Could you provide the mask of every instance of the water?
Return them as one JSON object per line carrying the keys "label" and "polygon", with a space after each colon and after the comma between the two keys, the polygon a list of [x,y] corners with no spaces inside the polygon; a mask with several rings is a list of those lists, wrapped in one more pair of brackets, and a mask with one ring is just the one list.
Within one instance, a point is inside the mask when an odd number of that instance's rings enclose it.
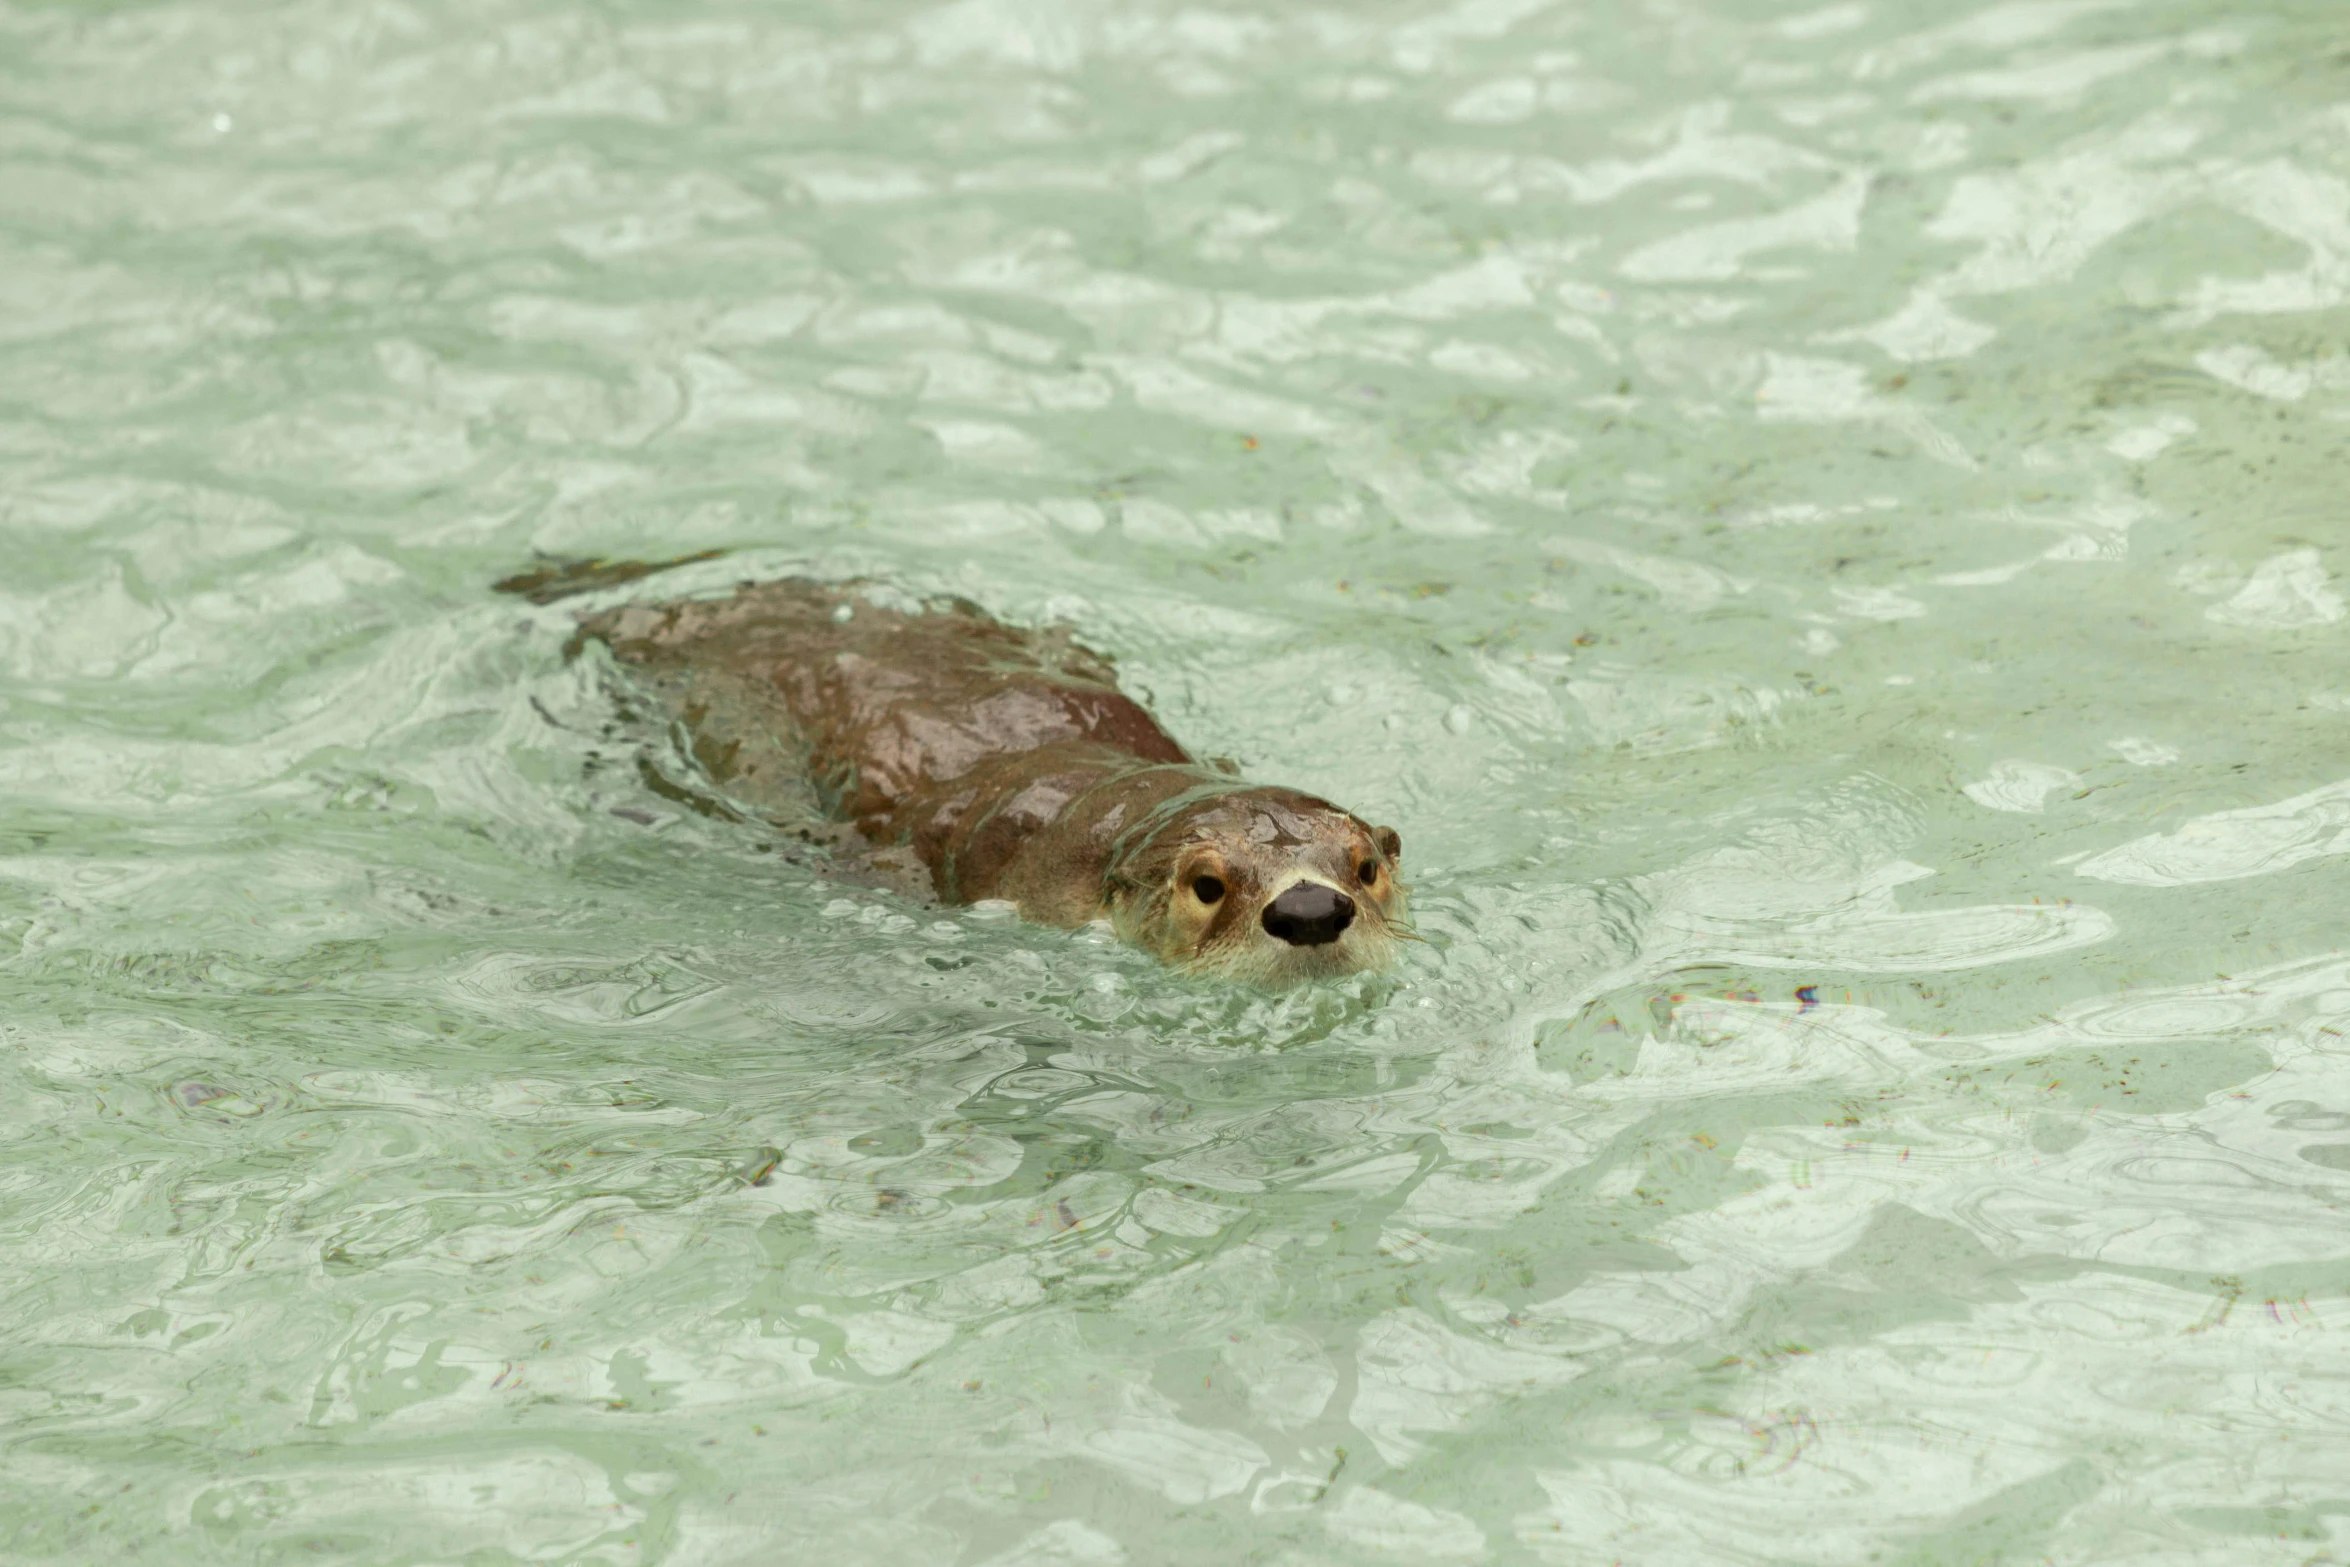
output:
{"label": "water", "polygon": [[[676,1563],[2306,1563],[2350,1556],[2350,1039],[2343,465],[2350,434],[2350,120],[2338,6],[2065,0],[1231,7],[1121,0],[608,7],[297,3],[0,8],[0,952],[0,1554],[12,1562]],[[917,907],[807,869],[644,788],[594,661],[563,661],[567,617],[483,591],[536,553],[669,554],[735,550],[677,580],[856,572],[1079,626],[1185,741],[1399,826],[1425,941],[1394,976],[1272,999],[1179,981],[1096,937]]]}

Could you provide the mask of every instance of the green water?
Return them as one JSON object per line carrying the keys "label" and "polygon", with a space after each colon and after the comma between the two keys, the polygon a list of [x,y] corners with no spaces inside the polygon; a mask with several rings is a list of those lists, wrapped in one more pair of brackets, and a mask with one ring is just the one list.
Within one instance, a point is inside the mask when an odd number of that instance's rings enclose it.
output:
{"label": "green water", "polygon": [[[0,6],[0,1558],[9,1563],[1319,1564],[2306,1563],[2350,1559],[2350,724],[2344,480],[2350,406],[2350,22],[2333,0],[1880,0],[1225,7],[1145,0],[642,6],[166,3]],[[1011,619],[1072,621],[1188,744],[1399,826],[1424,941],[1396,974],[1272,999],[1174,979],[1100,937],[915,906],[806,868],[645,788],[595,662],[562,659],[568,616],[484,591],[533,555],[724,549],[682,586],[799,569],[969,595]]]}

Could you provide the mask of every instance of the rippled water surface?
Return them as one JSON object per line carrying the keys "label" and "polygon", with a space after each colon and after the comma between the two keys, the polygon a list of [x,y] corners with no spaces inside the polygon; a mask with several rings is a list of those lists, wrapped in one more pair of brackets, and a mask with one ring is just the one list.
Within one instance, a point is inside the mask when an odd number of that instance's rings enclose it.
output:
{"label": "rippled water surface", "polygon": [[[2342,577],[2350,384],[2350,32],[2335,0],[1655,0],[1261,7],[1126,0],[641,5],[166,2],[0,8],[0,1553],[8,1562],[895,1564],[2305,1563],[2350,1558],[2350,684]],[[1273,998],[1174,979],[1102,938],[916,905],[798,862],[645,786],[598,659],[564,660],[569,618],[485,590],[534,556],[711,550],[680,588],[791,570],[866,575],[1081,629],[1186,742],[1399,826],[1424,941],[1393,975]]]}

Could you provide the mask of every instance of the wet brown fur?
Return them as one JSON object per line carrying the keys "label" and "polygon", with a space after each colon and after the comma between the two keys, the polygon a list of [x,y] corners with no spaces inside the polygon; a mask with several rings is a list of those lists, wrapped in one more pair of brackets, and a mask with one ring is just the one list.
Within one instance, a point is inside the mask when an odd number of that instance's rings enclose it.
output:
{"label": "wet brown fur", "polygon": [[[1108,917],[1123,937],[1178,966],[1266,984],[1385,965],[1399,933],[1404,891],[1394,875],[1400,840],[1317,797],[1278,787],[1250,786],[1196,761],[1116,685],[1110,664],[1059,630],[1019,630],[960,600],[909,613],[871,603],[850,589],[796,579],[741,587],[728,597],[619,607],[584,619],[581,634],[604,642],[666,699],[711,780],[739,802],[771,814],[803,807],[811,784],[817,805],[877,848],[910,852],[944,903],[1009,899],[1026,919],[1067,928]],[[1357,919],[1337,942],[1292,948],[1259,928],[1262,906],[1300,878],[1328,883],[1355,900]],[[1224,884],[1224,896],[1204,903],[1193,891],[1205,874]]]}

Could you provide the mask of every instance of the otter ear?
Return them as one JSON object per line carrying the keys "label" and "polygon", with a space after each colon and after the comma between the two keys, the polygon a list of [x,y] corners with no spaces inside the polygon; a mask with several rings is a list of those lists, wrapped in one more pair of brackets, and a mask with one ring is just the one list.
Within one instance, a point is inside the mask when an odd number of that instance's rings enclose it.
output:
{"label": "otter ear", "polygon": [[1401,845],[1400,836],[1392,827],[1381,827],[1374,830],[1373,836],[1382,853],[1392,862],[1399,862]]}

